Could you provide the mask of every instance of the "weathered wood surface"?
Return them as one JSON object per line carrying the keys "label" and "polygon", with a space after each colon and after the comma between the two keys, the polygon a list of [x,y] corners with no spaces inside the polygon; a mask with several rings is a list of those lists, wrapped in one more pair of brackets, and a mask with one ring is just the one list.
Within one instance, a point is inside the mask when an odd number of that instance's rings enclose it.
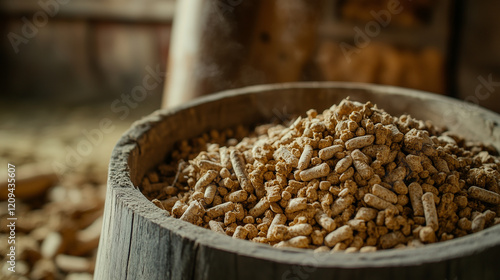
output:
{"label": "weathered wood surface", "polygon": [[161,110],[138,122],[123,136],[115,148],[110,162],[108,187],[103,226],[94,279],[340,279],[497,279],[500,274],[500,227],[496,226],[468,236],[411,250],[400,250],[394,249],[362,254],[318,254],[310,250],[288,249],[278,249],[265,245],[230,238],[173,218],[167,217],[135,188],[146,172],[163,160],[176,141],[196,136],[210,129],[219,129],[241,124],[252,124],[268,121],[276,117],[276,110],[290,114],[301,114],[311,107],[321,111],[349,95],[354,100],[374,102],[390,113],[397,115],[409,113],[418,118],[431,120],[440,125],[448,123],[458,134],[491,143],[500,149],[499,115],[480,108],[469,109],[460,102],[444,97],[392,87],[343,83],[298,83],[278,85],[257,86],[231,91],[197,100],[172,110]]}

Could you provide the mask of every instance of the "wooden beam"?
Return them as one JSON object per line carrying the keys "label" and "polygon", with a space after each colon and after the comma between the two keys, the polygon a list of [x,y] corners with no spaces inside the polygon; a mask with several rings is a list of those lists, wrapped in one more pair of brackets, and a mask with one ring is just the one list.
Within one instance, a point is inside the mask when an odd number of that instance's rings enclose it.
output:
{"label": "wooden beam", "polygon": [[[97,0],[26,0],[22,1],[10,0],[0,1],[0,12],[6,14],[17,14],[32,15],[40,11],[44,12],[52,17],[74,17],[92,19],[100,19],[126,21],[168,22],[171,22],[174,16],[176,1],[172,0]],[[44,4],[50,3],[54,4],[44,9]]]}

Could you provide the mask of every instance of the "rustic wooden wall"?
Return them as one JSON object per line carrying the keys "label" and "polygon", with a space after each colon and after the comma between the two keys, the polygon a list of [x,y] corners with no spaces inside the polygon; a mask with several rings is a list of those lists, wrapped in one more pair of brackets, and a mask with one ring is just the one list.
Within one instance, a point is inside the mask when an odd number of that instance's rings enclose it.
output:
{"label": "rustic wooden wall", "polygon": [[462,16],[462,23],[461,34],[458,41],[459,47],[457,66],[457,90],[459,98],[466,100],[472,104],[477,104],[500,113],[500,21],[498,17],[500,12],[500,2],[495,0],[478,1],[466,0]]}
{"label": "rustic wooden wall", "polygon": [[[119,98],[121,94],[130,94],[133,87],[142,85],[144,76],[148,74],[146,67],[165,71],[169,45],[171,25],[175,8],[175,0],[48,0],[36,0],[14,1],[0,1],[1,26],[0,51],[0,60],[5,73],[0,78],[3,96],[46,99],[74,103],[94,100]],[[152,98],[159,104],[164,84],[160,84],[151,90]]]}

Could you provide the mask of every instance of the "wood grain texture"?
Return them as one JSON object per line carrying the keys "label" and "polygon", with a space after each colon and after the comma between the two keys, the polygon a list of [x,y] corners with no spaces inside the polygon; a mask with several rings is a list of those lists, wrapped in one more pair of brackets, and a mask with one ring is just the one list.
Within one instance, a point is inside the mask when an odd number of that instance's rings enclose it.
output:
{"label": "wood grain texture", "polygon": [[[440,125],[447,123],[454,124],[451,128],[458,134],[493,144],[496,148],[500,149],[500,116],[484,109],[464,110],[461,102],[448,98],[411,90],[392,87],[344,83],[298,83],[292,84],[257,86],[235,90],[197,100],[171,110],[161,110],[138,122],[123,136],[115,148],[110,161],[107,200],[95,274],[95,279],[344,279],[498,279],[500,268],[497,263],[500,256],[500,227],[496,226],[468,236],[411,250],[392,249],[364,254],[326,253],[315,253],[311,250],[291,249],[277,249],[266,245],[233,239],[167,216],[149,201],[135,188],[146,172],[162,161],[178,140],[194,137],[210,129],[219,129],[241,124],[254,124],[271,120],[274,116],[273,110],[284,110],[290,114],[303,114],[308,108],[317,108],[319,112],[349,95],[354,100],[365,101],[370,100],[392,114],[399,115],[407,112],[418,118],[429,119]],[[452,117],[442,118],[450,110],[455,113]]]}

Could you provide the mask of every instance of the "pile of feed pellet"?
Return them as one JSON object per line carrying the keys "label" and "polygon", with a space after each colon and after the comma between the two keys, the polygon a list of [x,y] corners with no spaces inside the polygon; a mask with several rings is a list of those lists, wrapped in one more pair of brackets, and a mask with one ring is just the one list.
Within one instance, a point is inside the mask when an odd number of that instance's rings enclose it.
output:
{"label": "pile of feed pellet", "polygon": [[[139,116],[148,113],[151,108],[140,109],[126,120],[113,119],[116,130],[103,136],[102,141],[93,147],[93,152],[85,156],[77,152],[78,143],[86,139],[81,130],[93,131],[106,114],[109,104],[105,103],[86,106],[69,107],[43,103],[29,106],[24,101],[0,108],[0,139],[0,165],[4,168],[0,174],[0,259],[1,263],[0,280],[92,280],[101,228],[103,208],[105,199],[107,168],[111,151],[121,135]],[[8,164],[15,165],[15,208],[8,200]],[[12,273],[11,258],[11,246],[15,246],[15,267]],[[53,163],[64,165],[69,168],[60,174]],[[7,227],[12,221],[8,218],[15,218],[15,229]],[[9,211],[14,208],[14,217]]]}
{"label": "pile of feed pellet", "polygon": [[492,146],[469,142],[427,122],[416,120],[407,115],[394,117],[369,102],[364,104],[346,99],[319,114],[313,108],[287,126],[280,124],[260,125],[248,133],[241,127],[235,130],[212,131],[194,139],[182,141],[164,164],[146,175],[140,187],[143,193],[168,215],[234,238],[245,239],[278,247],[310,248],[320,251],[370,252],[380,249],[414,247],[464,236],[500,223],[500,159]]}

